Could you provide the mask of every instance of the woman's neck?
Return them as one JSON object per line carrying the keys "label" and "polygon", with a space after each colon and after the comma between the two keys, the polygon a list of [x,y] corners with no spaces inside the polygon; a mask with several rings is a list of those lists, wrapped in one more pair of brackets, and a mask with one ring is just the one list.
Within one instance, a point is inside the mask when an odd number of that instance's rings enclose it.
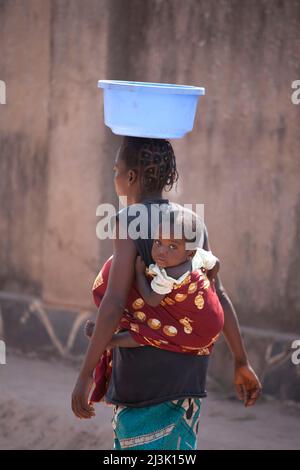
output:
{"label": "woman's neck", "polygon": [[133,197],[134,201],[131,203],[140,203],[144,201],[144,200],[153,199],[163,199],[162,196],[162,192],[158,192],[160,193],[145,193],[141,195],[139,195],[134,198]]}

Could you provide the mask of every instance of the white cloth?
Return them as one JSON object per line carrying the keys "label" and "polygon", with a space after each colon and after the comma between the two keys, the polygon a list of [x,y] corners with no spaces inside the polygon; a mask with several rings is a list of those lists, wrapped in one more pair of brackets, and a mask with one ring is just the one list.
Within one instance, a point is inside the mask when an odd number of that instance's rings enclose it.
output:
{"label": "white cloth", "polygon": [[[148,272],[150,274],[154,274],[154,277],[151,282],[151,286],[152,290],[159,294],[163,294],[162,295],[170,293],[173,289],[173,284],[180,284],[191,271],[187,271],[177,279],[175,279],[168,275],[165,269],[160,267],[155,263],[154,265],[153,263],[149,265]],[[201,248],[197,248],[196,252],[192,260],[192,271],[199,269],[203,267],[207,270],[211,270],[215,266],[217,259],[212,253],[211,251],[207,251]]]}

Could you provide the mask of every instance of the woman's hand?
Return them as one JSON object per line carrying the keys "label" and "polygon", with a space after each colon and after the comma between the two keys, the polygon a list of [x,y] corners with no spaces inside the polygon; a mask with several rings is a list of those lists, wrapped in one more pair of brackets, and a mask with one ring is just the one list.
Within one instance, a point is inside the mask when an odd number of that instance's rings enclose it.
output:
{"label": "woman's hand", "polygon": [[72,396],[72,411],[78,418],[83,419],[81,418],[89,419],[95,416],[95,412],[94,408],[89,401],[89,397],[90,393],[94,380],[92,376],[90,376],[83,378],[79,376],[73,391]]}
{"label": "woman's hand", "polygon": [[135,269],[136,273],[144,274],[145,273],[146,265],[141,256],[138,255],[135,262]]}
{"label": "woman's hand", "polygon": [[243,364],[235,363],[235,374],[234,381],[238,398],[243,401],[245,406],[253,406],[261,394],[262,386],[257,376],[252,368],[249,364]]}

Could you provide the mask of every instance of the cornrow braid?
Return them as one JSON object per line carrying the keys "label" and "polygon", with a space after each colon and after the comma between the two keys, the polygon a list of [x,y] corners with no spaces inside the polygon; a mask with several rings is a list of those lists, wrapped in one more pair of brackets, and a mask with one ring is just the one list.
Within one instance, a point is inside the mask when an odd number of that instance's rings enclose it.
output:
{"label": "cornrow braid", "polygon": [[128,169],[137,169],[140,181],[141,190],[148,193],[162,191],[162,190],[169,191],[172,189],[173,185],[178,179],[178,173],[176,167],[176,161],[173,149],[171,144],[168,140],[125,136],[122,143],[120,157],[125,163]]}

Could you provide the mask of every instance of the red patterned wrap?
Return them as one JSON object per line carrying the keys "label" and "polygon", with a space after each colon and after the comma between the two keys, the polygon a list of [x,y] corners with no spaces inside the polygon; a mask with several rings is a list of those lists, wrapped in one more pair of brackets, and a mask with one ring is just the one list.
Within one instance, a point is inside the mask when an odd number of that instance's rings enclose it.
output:
{"label": "red patterned wrap", "polygon": [[[136,342],[142,345],[149,345],[171,351],[197,355],[209,355],[213,346],[219,335],[224,325],[224,313],[214,287],[210,282],[204,269],[197,269],[189,273],[179,285],[174,284],[173,290],[163,298],[159,306],[151,307],[144,301],[134,282],[129,294],[128,300],[117,330],[128,330]],[[113,350],[106,350],[102,356],[95,370],[95,387],[90,401],[101,401],[107,390],[111,374]],[[112,255],[105,263],[95,280],[92,291],[95,303],[98,308],[108,285],[109,272],[112,261]],[[153,277],[146,268],[145,274],[150,283]]]}

